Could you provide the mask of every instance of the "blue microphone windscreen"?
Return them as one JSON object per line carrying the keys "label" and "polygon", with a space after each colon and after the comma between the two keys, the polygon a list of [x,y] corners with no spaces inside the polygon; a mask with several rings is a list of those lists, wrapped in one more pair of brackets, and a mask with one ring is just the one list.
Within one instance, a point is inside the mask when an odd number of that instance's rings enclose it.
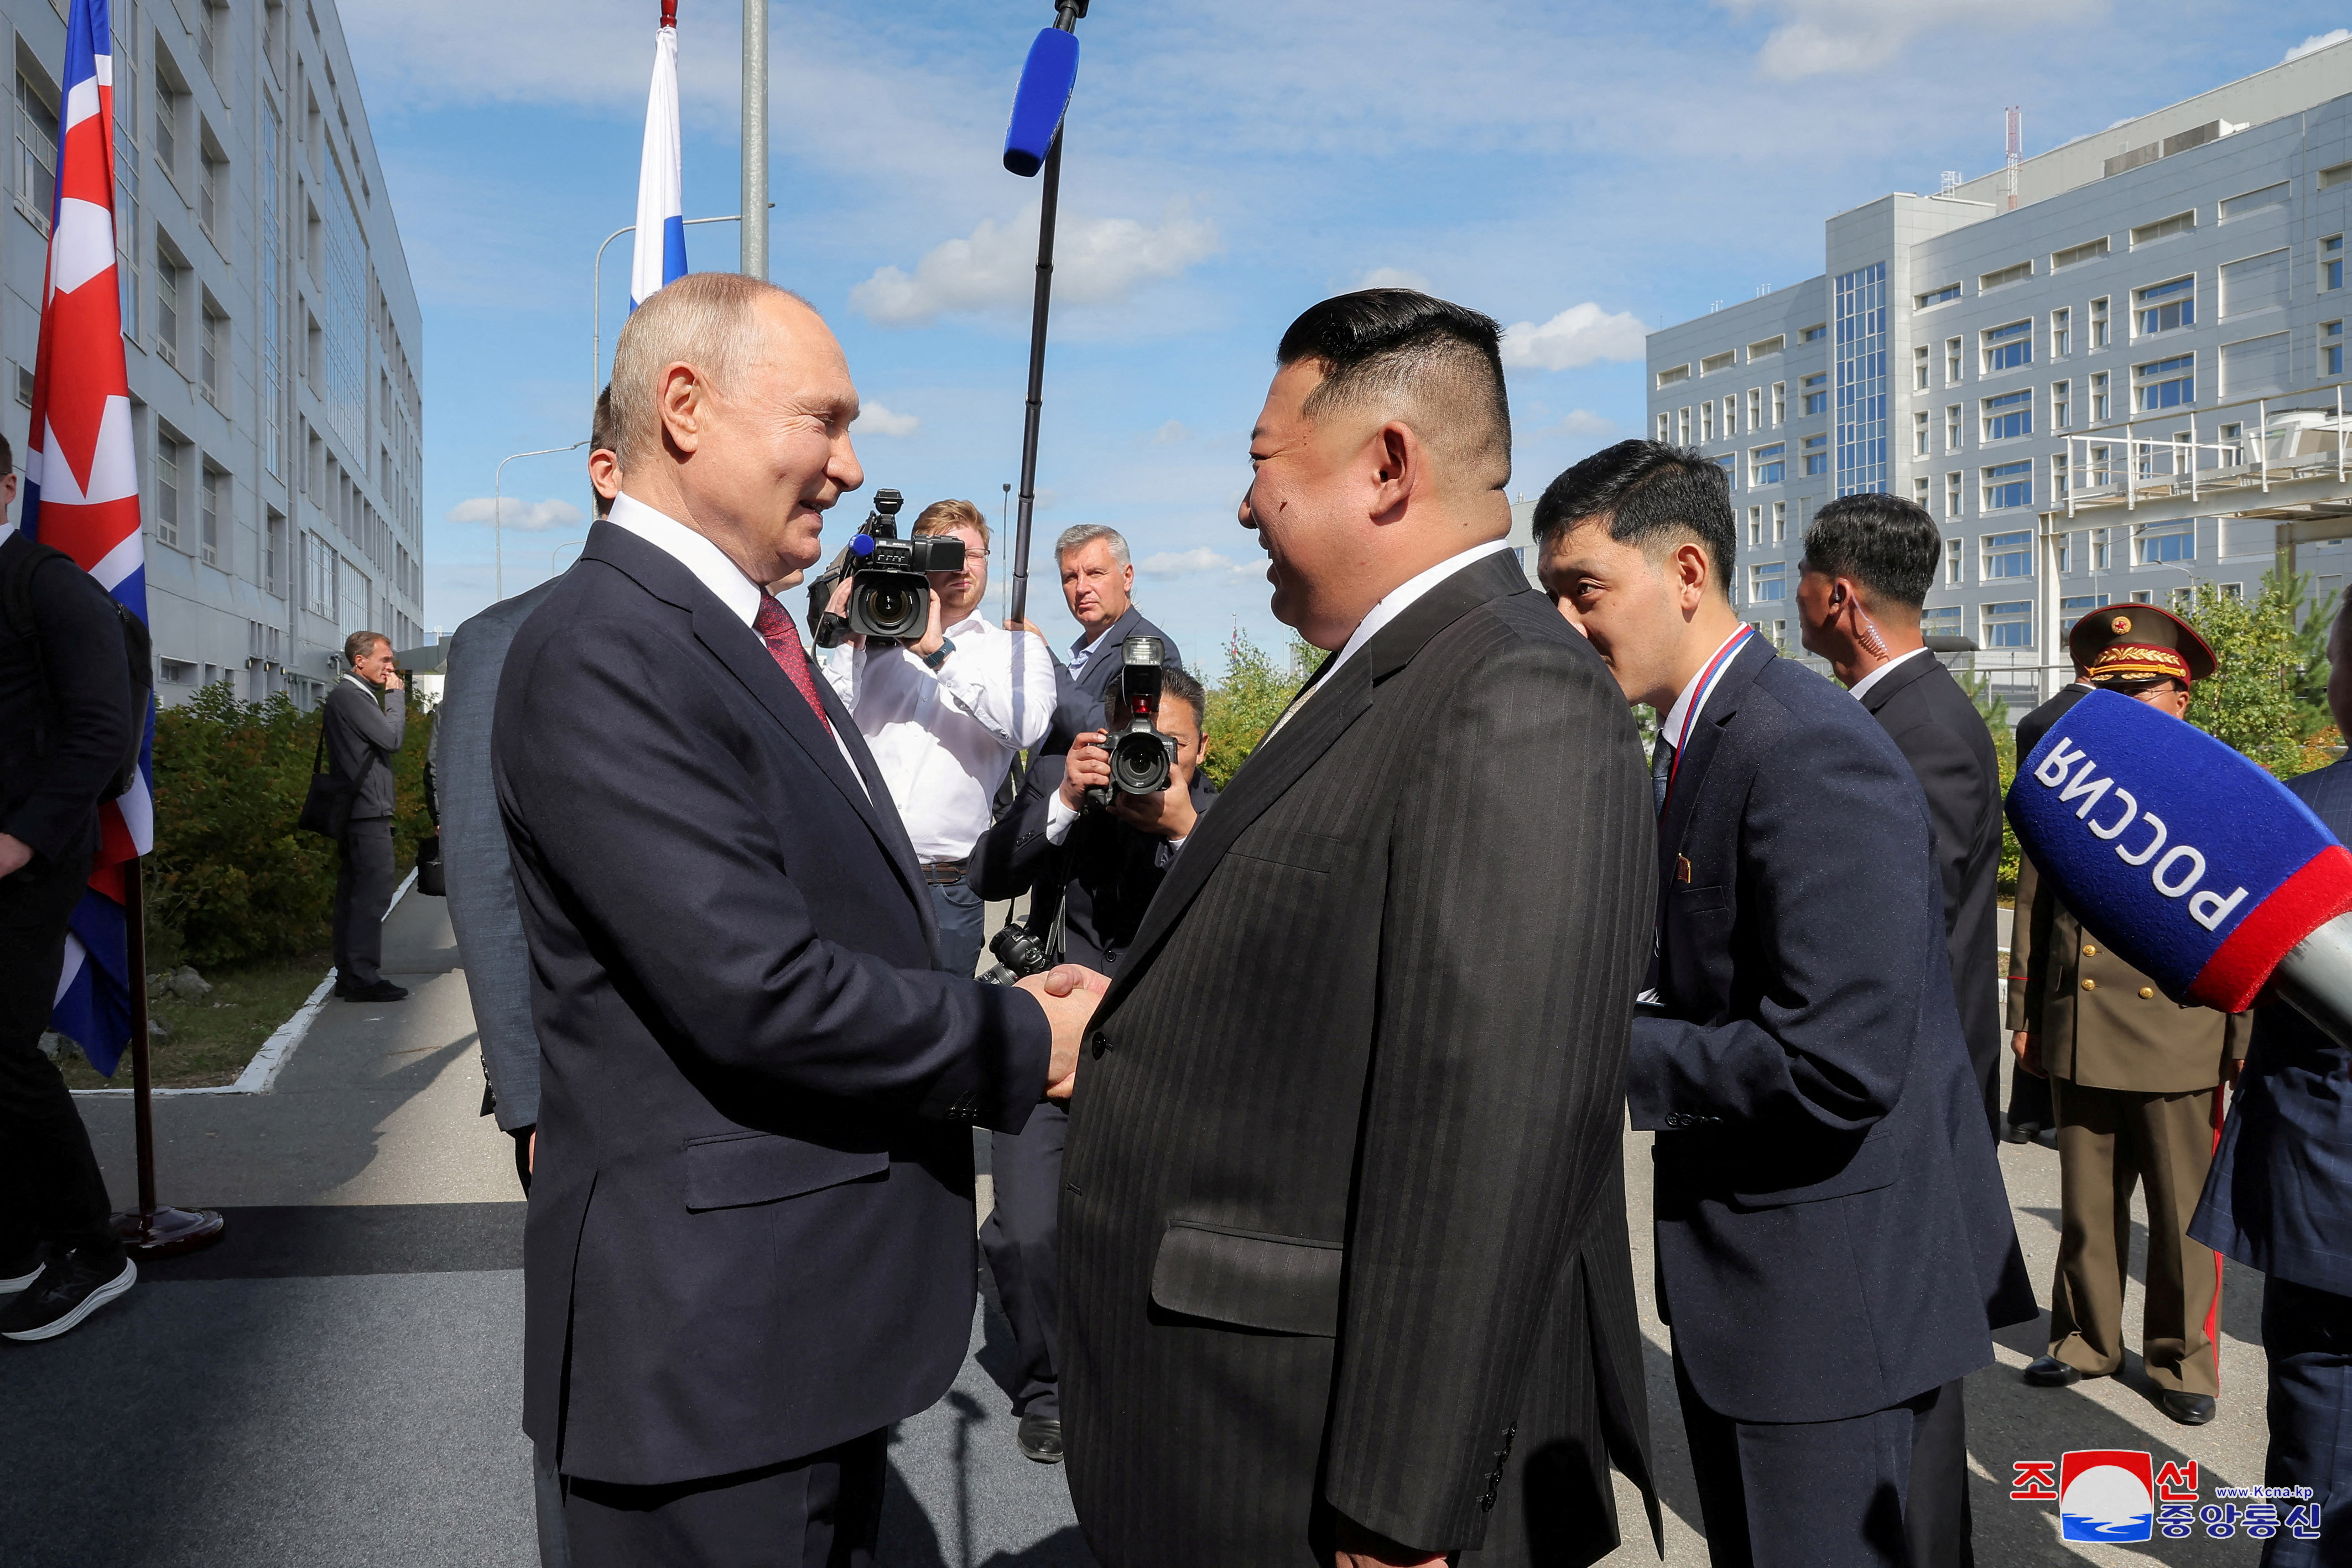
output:
{"label": "blue microphone windscreen", "polygon": [[2304,804],[2252,760],[2193,726],[2126,695],[2095,690],[2065,712],[2019,768],[2006,804],[2021,848],[2068,907],[2123,959],[2147,975],[2172,998],[2237,1011],[2250,1005],[2284,954],[2325,921],[2352,909],[2352,857]]}
{"label": "blue microphone windscreen", "polygon": [[1032,177],[1041,170],[1075,86],[1080,51],[1076,36],[1049,26],[1040,31],[1031,48],[1021,78],[1008,128],[1003,154],[1003,167],[1019,175]]}

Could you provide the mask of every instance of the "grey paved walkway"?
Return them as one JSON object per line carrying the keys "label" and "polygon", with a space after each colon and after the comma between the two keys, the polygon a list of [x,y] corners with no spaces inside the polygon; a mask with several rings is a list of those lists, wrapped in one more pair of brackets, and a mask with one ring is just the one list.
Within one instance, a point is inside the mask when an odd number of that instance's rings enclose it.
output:
{"label": "grey paved walkway", "polygon": [[[227,1207],[232,1238],[208,1254],[151,1265],[131,1297],[52,1345],[0,1345],[0,1563],[11,1568],[214,1565],[260,1568],[533,1563],[527,1446],[518,1434],[521,1221],[508,1141],[477,1113],[482,1087],[469,1011],[441,902],[412,895],[387,923],[387,967],[416,994],[394,1008],[331,1003],[269,1096],[177,1096],[156,1103],[163,1199]],[[2259,1480],[2263,1446],[2260,1278],[2231,1269],[2225,1290],[2223,1415],[2210,1427],[2181,1429],[2157,1413],[2137,1374],[2058,1392],[2024,1389],[2015,1371],[2042,1348],[2039,1325],[2014,1332],[1969,1388],[1978,1560],[1990,1565],[2077,1563],[2252,1563],[2254,1542],[2190,1541],[2139,1549],[2059,1544],[2052,1506],[2009,1500],[2010,1464],[2081,1448],[2127,1448],[2200,1461],[2203,1488]],[[1010,1332],[984,1302],[974,1324],[974,1352],[949,1397],[895,1434],[883,1560],[896,1568],[1087,1568],[1061,1473],[1019,1458],[998,1384]],[[1668,1508],[1667,1563],[1705,1563],[1662,1326],[1648,1317],[1652,1411]],[[2045,1292],[2056,1241],[2056,1155],[2031,1145],[2002,1153],[2030,1265]],[[131,1195],[130,1105],[121,1099],[81,1100],[120,1202]],[[1647,1139],[1627,1146],[1637,1278],[1649,1277]],[[1633,1535],[1611,1568],[1655,1563],[1634,1495],[1619,1482],[1620,1517]]]}

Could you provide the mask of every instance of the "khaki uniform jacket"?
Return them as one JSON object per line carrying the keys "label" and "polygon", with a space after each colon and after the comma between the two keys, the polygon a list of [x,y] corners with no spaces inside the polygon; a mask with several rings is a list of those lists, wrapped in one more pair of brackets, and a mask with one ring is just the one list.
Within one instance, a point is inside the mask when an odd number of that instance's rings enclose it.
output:
{"label": "khaki uniform jacket", "polygon": [[2151,1093],[2175,1093],[2210,1089],[2221,1082],[2223,1060],[2243,1061],[2251,1033],[2252,1013],[2223,1016],[2203,1007],[2180,1007],[2163,995],[2149,978],[2109,952],[2046,887],[2030,859],[2021,862],[2009,969],[2008,1027],[2037,1035],[2043,1066],[2051,1076],[2080,1086]]}

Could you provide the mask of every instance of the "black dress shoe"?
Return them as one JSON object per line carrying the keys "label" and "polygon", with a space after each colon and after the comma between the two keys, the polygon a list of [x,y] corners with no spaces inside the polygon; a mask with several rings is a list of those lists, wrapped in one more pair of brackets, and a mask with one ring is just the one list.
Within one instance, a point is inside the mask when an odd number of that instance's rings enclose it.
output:
{"label": "black dress shoe", "polygon": [[2039,1124],[2029,1121],[2009,1122],[2004,1135],[2006,1141],[2011,1144],[2021,1145],[2032,1141],[2041,1128]]}
{"label": "black dress shoe", "polygon": [[1036,1416],[1023,1416],[1018,1425],[1017,1440],[1022,1454],[1034,1461],[1045,1464],[1060,1464],[1065,1458],[1061,1424],[1057,1418]]}
{"label": "black dress shoe", "polygon": [[2059,1387],[2070,1385],[2082,1380],[2085,1375],[2079,1370],[2051,1356],[2045,1355],[2036,1359],[2022,1371],[2022,1381],[2029,1385],[2040,1387]]}
{"label": "black dress shoe", "polygon": [[409,996],[408,990],[387,980],[380,979],[372,985],[355,988],[341,993],[345,1000],[359,1003],[381,1003],[399,1001]]}
{"label": "black dress shoe", "polygon": [[13,1298],[0,1313],[0,1337],[20,1342],[33,1342],[57,1337],[75,1328],[94,1311],[127,1292],[138,1278],[135,1265],[127,1256],[96,1257],[87,1249],[60,1253],[52,1249],[47,1260],[48,1265],[35,1284]]}
{"label": "black dress shoe", "polygon": [[2212,1396],[2169,1390],[2159,1393],[2159,1406],[2166,1415],[2176,1422],[2187,1426],[2201,1426],[2211,1421],[2217,1413],[2217,1400]]}

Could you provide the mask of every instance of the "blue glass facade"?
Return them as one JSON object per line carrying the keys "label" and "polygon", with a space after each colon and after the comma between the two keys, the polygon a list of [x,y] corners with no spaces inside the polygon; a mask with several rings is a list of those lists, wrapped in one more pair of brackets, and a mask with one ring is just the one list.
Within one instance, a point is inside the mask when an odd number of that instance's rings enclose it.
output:
{"label": "blue glass facade", "polygon": [[1887,489],[1887,313],[1885,261],[1838,277],[1835,287],[1835,459],[1837,493],[1842,496]]}

